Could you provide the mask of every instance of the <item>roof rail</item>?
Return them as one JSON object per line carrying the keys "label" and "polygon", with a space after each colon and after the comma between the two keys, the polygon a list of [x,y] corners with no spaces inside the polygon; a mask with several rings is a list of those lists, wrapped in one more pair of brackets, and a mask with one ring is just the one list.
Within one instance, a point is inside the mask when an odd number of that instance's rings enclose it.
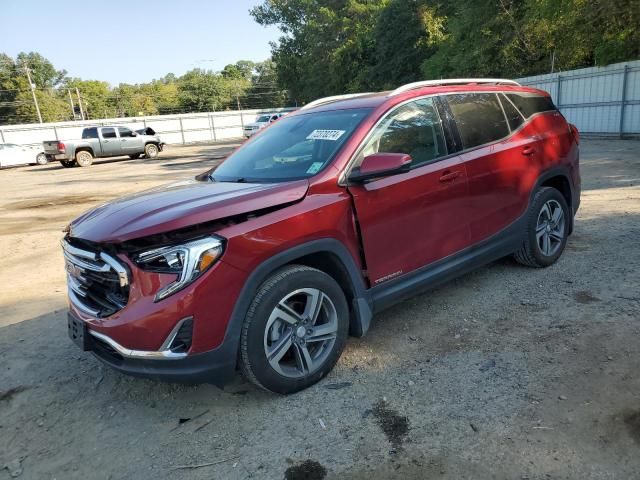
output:
{"label": "roof rail", "polygon": [[509,79],[489,78],[461,78],[457,79],[451,79],[435,80],[421,81],[407,84],[400,87],[391,92],[388,96],[393,96],[415,89],[431,86],[456,85],[475,84],[499,84],[521,86],[518,82]]}
{"label": "roof rail", "polygon": [[304,110],[326,104],[341,100],[344,100],[361,96],[365,95],[369,95],[372,93],[370,92],[366,93],[348,94],[332,96],[317,99],[303,106],[300,110]]}

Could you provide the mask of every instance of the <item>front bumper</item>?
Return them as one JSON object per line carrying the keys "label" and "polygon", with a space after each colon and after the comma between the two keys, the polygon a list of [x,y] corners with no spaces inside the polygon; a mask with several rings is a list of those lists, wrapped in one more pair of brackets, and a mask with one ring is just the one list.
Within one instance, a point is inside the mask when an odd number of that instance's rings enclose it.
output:
{"label": "front bumper", "polygon": [[[89,351],[101,361],[111,367],[123,373],[134,376],[164,381],[189,384],[210,383],[221,386],[232,380],[235,374],[236,366],[235,347],[229,342],[225,342],[213,350],[190,355],[179,352],[174,352],[163,346],[159,351],[150,351],[132,350],[124,347],[108,336],[88,328],[87,323],[79,319],[72,313],[68,313],[68,331],[71,338],[83,351]],[[170,345],[170,336],[165,344]]]}

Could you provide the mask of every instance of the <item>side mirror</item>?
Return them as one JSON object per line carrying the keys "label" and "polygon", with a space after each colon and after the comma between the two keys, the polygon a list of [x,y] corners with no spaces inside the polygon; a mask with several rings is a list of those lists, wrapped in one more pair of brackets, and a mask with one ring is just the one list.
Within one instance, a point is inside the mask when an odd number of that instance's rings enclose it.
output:
{"label": "side mirror", "polygon": [[407,172],[410,170],[412,159],[410,155],[401,153],[375,153],[364,158],[362,163],[359,168],[353,170],[349,177],[349,181],[356,183],[363,183],[369,180],[386,176]]}

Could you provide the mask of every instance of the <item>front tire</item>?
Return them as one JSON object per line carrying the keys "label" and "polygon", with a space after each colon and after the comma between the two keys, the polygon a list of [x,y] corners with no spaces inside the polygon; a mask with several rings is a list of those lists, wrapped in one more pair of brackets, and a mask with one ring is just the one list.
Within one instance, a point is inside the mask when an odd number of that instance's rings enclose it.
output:
{"label": "front tire", "polygon": [[88,167],[92,165],[93,161],[93,155],[88,151],[81,151],[76,153],[76,162],[82,167]]}
{"label": "front tire", "polygon": [[305,266],[291,265],[276,272],[260,286],[248,311],[242,329],[240,345],[240,367],[245,378],[262,388],[275,393],[287,394],[299,391],[316,383],[331,371],[344,349],[349,328],[349,311],[344,293],[334,279],[322,271]]}
{"label": "front tire", "polygon": [[48,160],[45,154],[43,153],[39,153],[36,157],[36,163],[39,165],[46,165],[48,162]]}
{"label": "front tire", "polygon": [[145,154],[146,158],[152,159],[157,157],[159,154],[159,150],[157,145],[153,144],[147,144],[145,147]]}
{"label": "front tire", "polygon": [[524,242],[520,249],[514,254],[514,258],[520,263],[527,266],[538,268],[548,267],[557,261],[562,254],[567,242],[570,225],[569,208],[565,199],[561,192],[552,187],[544,187],[537,191],[527,213],[527,229]]}

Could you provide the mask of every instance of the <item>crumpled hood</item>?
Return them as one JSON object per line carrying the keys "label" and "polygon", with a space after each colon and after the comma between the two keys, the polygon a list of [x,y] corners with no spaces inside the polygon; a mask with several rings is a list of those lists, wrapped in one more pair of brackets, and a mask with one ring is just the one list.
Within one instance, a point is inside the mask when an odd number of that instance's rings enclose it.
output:
{"label": "crumpled hood", "polygon": [[308,180],[299,180],[282,183],[260,183],[204,182],[189,180],[159,187],[136,194],[120,198],[92,209],[74,220],[70,226],[70,236],[95,242],[116,243],[175,230],[233,216],[273,207],[301,200],[306,194],[308,187]]}

